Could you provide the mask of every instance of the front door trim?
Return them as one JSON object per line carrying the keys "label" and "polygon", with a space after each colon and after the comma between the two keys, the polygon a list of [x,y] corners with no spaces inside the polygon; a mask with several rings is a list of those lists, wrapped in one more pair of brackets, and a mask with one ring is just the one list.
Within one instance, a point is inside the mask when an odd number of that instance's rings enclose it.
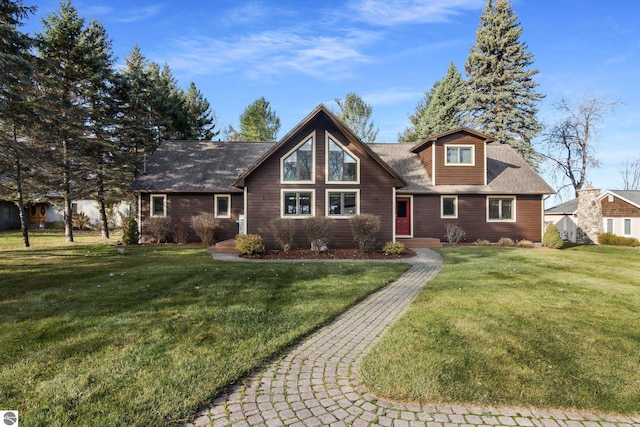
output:
{"label": "front door trim", "polygon": [[[394,223],[395,227],[396,238],[413,238],[413,220],[414,216],[413,212],[414,210],[413,195],[408,195],[396,194],[394,205]],[[408,210],[409,218],[409,224],[410,230],[409,234],[398,234],[398,228],[396,223],[397,219],[397,201],[400,199],[409,199],[409,212]]]}

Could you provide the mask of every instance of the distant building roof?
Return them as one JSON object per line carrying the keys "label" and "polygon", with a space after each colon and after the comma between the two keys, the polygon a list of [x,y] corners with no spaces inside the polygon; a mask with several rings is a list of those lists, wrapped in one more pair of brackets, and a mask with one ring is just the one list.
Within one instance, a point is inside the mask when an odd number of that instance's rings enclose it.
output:
{"label": "distant building roof", "polygon": [[549,214],[568,215],[576,213],[578,208],[578,199],[576,198],[562,203],[558,205],[545,210],[545,214]]}
{"label": "distant building roof", "polygon": [[612,194],[622,199],[635,205],[640,208],[640,190],[605,190],[599,197],[600,199],[604,198],[607,194]]}

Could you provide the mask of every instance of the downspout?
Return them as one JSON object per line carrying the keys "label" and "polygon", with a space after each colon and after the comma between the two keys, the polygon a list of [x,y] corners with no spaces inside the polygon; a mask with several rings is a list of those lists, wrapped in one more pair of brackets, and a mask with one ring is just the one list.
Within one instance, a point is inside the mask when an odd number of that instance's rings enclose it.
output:
{"label": "downspout", "polygon": [[138,205],[137,214],[138,220],[138,224],[139,242],[142,238],[142,217],[141,213],[142,209],[141,197],[142,193],[138,191],[137,196]]}
{"label": "downspout", "polygon": [[395,185],[392,189],[392,198],[393,196],[392,203],[392,241],[396,243],[396,209],[397,203],[396,201],[397,193]]}

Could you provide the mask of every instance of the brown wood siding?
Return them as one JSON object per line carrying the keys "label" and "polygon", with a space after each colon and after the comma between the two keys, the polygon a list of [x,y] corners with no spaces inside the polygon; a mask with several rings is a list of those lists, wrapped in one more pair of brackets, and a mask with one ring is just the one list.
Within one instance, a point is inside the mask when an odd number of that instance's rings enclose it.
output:
{"label": "brown wood siding", "polygon": [[[325,117],[319,116],[291,137],[290,142],[277,151],[249,176],[245,182],[248,190],[247,233],[260,234],[266,247],[270,249],[279,249],[271,229],[270,221],[281,216],[281,189],[302,190],[315,190],[315,216],[326,216],[326,191],[332,189],[341,190],[360,189],[360,213],[370,213],[380,216],[382,221],[380,232],[376,236],[381,243],[392,240],[393,226],[393,180],[380,166],[376,164],[358,144],[349,141]],[[280,158],[300,142],[315,129],[315,153],[316,167],[315,184],[280,184]],[[360,184],[325,184],[325,128],[332,137],[350,150],[360,161]],[[355,247],[347,219],[336,219],[329,247],[342,248]],[[293,246],[299,248],[308,248],[309,244],[304,231],[304,219],[294,219],[295,229]]]}
{"label": "brown wood siding", "polygon": [[433,174],[432,176],[433,168],[433,145],[430,145],[418,152],[418,156],[423,166],[427,172],[429,179],[433,182]]}
{"label": "brown wood siding", "polygon": [[509,237],[515,240],[527,239],[536,242],[540,242],[542,237],[542,196],[516,196],[516,222],[488,222],[486,218],[487,214],[486,203],[487,197],[483,195],[458,195],[458,219],[440,218],[440,195],[414,195],[414,237],[431,237],[445,240],[446,223],[457,224],[465,230],[466,234],[465,242],[471,243],[479,239],[484,239],[495,242],[502,237]]}
{"label": "brown wood siding", "polygon": [[[214,193],[152,193],[155,195],[166,195],[167,216],[171,218],[172,224],[175,226],[179,223],[188,230],[188,243],[199,243],[200,239],[190,225],[191,217],[201,214],[214,214]],[[238,193],[233,193],[231,196],[231,205],[232,213],[231,218],[216,218],[216,227],[215,240],[220,241],[234,238],[238,231],[238,226],[237,222],[239,214],[243,212],[244,208],[244,202],[243,195]],[[150,193],[141,193],[142,242],[145,243],[150,241],[147,228],[145,224],[150,216]]]}
{"label": "brown wood siding", "polygon": [[629,203],[619,198],[614,196],[612,202],[608,202],[608,195],[601,200],[602,210],[603,217],[617,217],[621,218],[640,217],[640,209]]}
{"label": "brown wood siding", "polygon": [[[482,140],[472,135],[456,133],[442,138],[438,140],[435,146],[435,185],[484,185],[486,172],[485,169],[485,155],[486,143]],[[462,145],[474,145],[475,163],[473,166],[449,166],[445,165],[445,144]]]}

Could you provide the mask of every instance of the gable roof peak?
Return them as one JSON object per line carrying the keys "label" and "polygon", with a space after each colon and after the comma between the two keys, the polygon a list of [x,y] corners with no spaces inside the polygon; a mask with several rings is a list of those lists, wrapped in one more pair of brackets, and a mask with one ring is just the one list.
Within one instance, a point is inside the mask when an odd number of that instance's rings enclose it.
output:
{"label": "gable roof peak", "polygon": [[447,131],[432,135],[424,139],[416,144],[411,150],[412,152],[416,153],[420,151],[427,146],[435,142],[439,139],[458,133],[466,133],[477,137],[480,139],[484,140],[485,143],[490,143],[496,140],[492,137],[482,132],[466,127],[462,126]]}

